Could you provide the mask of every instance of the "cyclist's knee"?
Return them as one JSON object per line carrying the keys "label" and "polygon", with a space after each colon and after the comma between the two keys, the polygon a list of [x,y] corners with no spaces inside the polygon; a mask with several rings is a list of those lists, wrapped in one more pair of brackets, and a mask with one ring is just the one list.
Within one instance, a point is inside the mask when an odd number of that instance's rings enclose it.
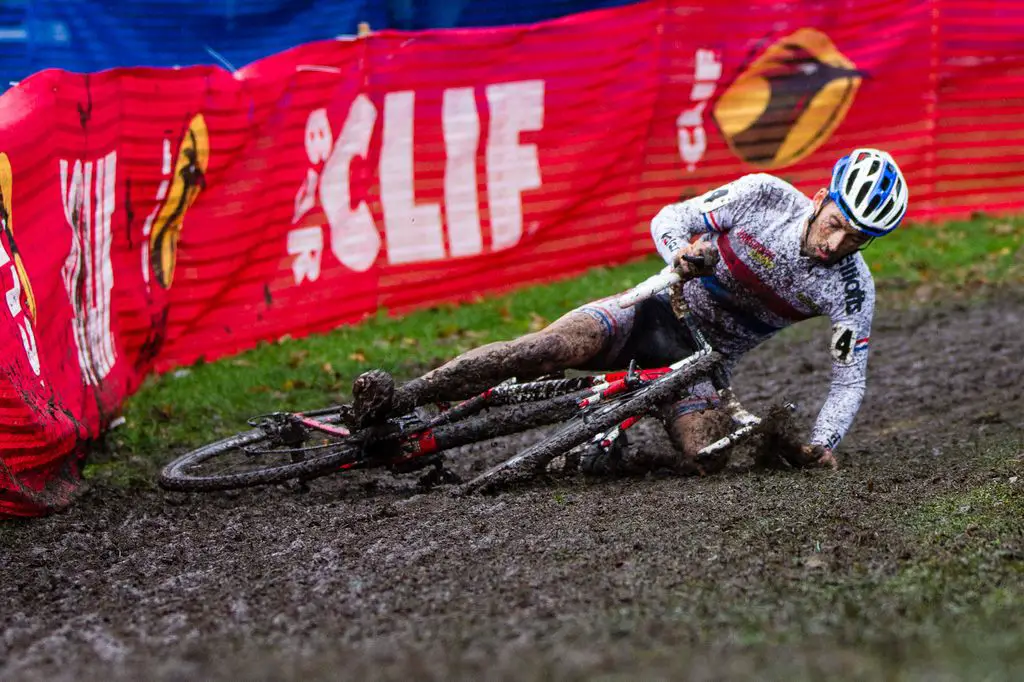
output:
{"label": "cyclist's knee", "polygon": [[695,473],[701,472],[706,473],[719,470],[724,467],[728,460],[728,454],[725,450],[717,456],[701,461],[698,468],[697,455],[700,450],[728,434],[732,425],[731,419],[726,413],[710,404],[706,404],[700,408],[695,408],[675,415],[675,409],[668,419],[669,427],[669,434],[677,450],[681,456],[680,466],[685,471]]}

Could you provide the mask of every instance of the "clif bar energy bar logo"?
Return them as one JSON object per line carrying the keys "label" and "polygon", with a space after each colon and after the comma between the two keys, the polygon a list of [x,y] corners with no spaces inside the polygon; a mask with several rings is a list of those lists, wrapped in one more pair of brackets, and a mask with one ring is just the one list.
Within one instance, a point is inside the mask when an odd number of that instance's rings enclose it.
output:
{"label": "clif bar energy bar logo", "polygon": [[829,138],[845,117],[865,74],[838,50],[827,36],[817,30],[804,28],[775,42],[751,63],[720,97],[713,108],[713,115],[731,149],[748,164],[764,169],[775,169],[795,163],[810,154]]}

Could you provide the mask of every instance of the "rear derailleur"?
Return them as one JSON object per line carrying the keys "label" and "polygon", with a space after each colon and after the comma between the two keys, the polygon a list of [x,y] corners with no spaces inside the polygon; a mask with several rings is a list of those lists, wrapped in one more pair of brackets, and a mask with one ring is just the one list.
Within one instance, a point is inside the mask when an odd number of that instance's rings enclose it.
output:
{"label": "rear derailleur", "polygon": [[267,436],[267,440],[271,443],[289,448],[297,448],[303,445],[308,437],[307,430],[296,415],[288,412],[276,412],[253,417],[248,420],[249,425],[260,430]]}

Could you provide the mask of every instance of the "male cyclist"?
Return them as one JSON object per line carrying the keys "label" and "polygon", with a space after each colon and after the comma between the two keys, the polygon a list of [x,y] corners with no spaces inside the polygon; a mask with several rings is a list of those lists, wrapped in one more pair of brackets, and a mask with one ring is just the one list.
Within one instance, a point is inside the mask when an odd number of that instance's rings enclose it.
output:
{"label": "male cyclist", "polygon": [[[873,280],[859,250],[898,227],[908,208],[908,188],[900,170],[890,154],[865,147],[841,158],[833,168],[830,184],[809,199],[785,181],[766,174],[750,174],[698,197],[664,207],[650,223],[658,253],[684,276],[683,295],[709,343],[726,357],[729,372],[742,355],[794,322],[822,315],[831,318],[832,382],[808,443],[802,446],[800,462],[836,468],[834,450],[852,424],[865,390],[868,349],[875,296]],[[666,292],[630,308],[619,308],[614,297],[596,301],[571,311],[542,330],[511,341],[491,343],[461,355],[429,373],[395,389],[388,376],[378,371],[365,373],[353,384],[354,414],[363,425],[420,403],[466,397],[509,377],[529,378],[564,369],[623,369],[634,359],[640,367],[665,366],[694,352],[686,327],[674,315]],[[730,419],[717,409],[718,397],[710,383],[705,383],[666,414],[672,439],[682,456],[678,470],[695,471],[697,451],[722,435]],[[583,470],[598,473],[609,467],[608,454],[594,447],[582,460]],[[720,259],[714,267],[697,267],[682,256],[703,256],[707,250],[717,250]]]}

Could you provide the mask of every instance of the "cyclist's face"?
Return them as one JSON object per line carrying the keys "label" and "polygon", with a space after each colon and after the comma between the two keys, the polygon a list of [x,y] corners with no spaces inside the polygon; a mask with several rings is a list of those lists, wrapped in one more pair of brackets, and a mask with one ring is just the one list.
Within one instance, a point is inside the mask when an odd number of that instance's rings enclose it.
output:
{"label": "cyclist's face", "polygon": [[867,244],[870,238],[852,227],[842,214],[834,202],[829,202],[822,207],[828,192],[821,188],[814,198],[817,215],[808,226],[801,250],[803,255],[823,264],[831,266]]}

